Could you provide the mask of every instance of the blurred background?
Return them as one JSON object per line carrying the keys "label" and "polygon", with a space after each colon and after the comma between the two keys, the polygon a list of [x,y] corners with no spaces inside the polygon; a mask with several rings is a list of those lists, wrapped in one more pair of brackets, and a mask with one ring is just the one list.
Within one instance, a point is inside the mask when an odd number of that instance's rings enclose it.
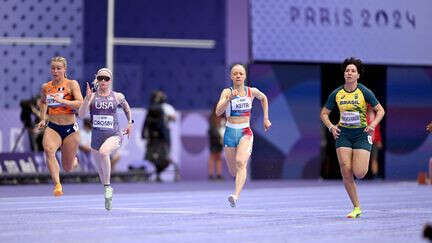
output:
{"label": "blurred background", "polygon": [[[166,94],[166,100],[175,110],[175,118],[168,125],[171,132],[171,163],[161,177],[164,181],[209,179],[209,117],[222,89],[231,85],[229,78],[229,65],[237,62],[247,64],[248,85],[258,88],[268,96],[272,129],[264,134],[262,123],[262,112],[259,102],[255,102],[251,122],[255,137],[250,164],[250,179],[340,179],[340,174],[333,140],[319,119],[320,110],[331,91],[344,83],[340,64],[345,58],[353,56],[362,59],[366,65],[365,72],[360,81],[372,90],[387,112],[381,124],[382,147],[379,151],[377,166],[369,178],[412,180],[422,171],[427,171],[432,147],[432,139],[425,131],[425,127],[432,119],[432,2],[428,0],[407,1],[401,0],[364,1],[264,0],[187,0],[183,1],[167,0],[150,1],[116,0],[0,0],[0,183],[44,182],[48,176],[41,149],[37,144],[38,136],[30,135],[37,118],[35,111],[41,84],[51,80],[50,59],[54,56],[64,56],[68,62],[67,76],[78,81],[84,95],[86,81],[92,81],[97,70],[103,67],[112,68],[114,73],[113,85],[115,91],[122,92],[132,107],[135,123],[133,136],[120,149],[113,173],[126,180],[137,175],[152,181],[152,164],[145,160],[146,142],[140,135],[152,91],[159,90]],[[86,176],[97,176],[90,162],[80,159],[80,168],[71,175],[71,180],[85,181]],[[226,165],[222,164],[222,178],[228,179]],[[332,122],[337,123],[338,113],[332,112]]]}

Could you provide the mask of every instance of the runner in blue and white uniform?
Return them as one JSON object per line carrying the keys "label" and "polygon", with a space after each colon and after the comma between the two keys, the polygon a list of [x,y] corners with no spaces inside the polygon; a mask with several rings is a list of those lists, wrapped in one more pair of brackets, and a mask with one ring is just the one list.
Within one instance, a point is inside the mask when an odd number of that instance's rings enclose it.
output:
{"label": "runner in blue and white uniform", "polygon": [[232,208],[235,207],[241,191],[244,185],[247,175],[247,162],[252,152],[253,138],[253,134],[249,123],[253,99],[256,98],[261,101],[263,112],[263,120],[264,130],[267,131],[271,125],[268,114],[268,104],[267,97],[260,91],[257,88],[245,86],[246,72],[245,67],[240,64],[234,64],[231,69],[231,78],[233,82],[233,87],[227,88],[223,90],[216,108],[216,115],[220,116],[225,112],[227,119],[226,128],[224,136],[224,151],[230,173],[235,177],[235,190],[233,194],[229,195],[228,200]]}

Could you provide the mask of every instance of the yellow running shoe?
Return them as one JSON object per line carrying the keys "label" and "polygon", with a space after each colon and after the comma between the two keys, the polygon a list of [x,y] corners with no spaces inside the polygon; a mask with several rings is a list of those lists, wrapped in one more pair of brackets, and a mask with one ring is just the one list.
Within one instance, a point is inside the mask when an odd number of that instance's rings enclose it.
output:
{"label": "yellow running shoe", "polygon": [[53,191],[53,195],[57,197],[62,196],[63,194],[62,187],[63,186],[59,183],[55,185],[55,189]]}
{"label": "yellow running shoe", "polygon": [[355,218],[360,217],[362,212],[361,211],[360,207],[354,207],[354,210],[347,215],[347,218]]}

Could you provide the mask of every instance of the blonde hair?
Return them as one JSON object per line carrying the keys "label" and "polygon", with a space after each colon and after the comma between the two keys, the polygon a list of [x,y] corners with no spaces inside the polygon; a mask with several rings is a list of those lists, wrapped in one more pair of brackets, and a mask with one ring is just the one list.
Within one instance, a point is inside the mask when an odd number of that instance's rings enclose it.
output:
{"label": "blonde hair", "polygon": [[[55,62],[59,62],[63,64],[65,68],[65,70],[67,70],[67,62],[66,58],[60,56],[56,56],[52,58],[51,59],[51,63]],[[66,71],[65,74],[64,75],[66,79],[67,75],[66,77]]]}
{"label": "blonde hair", "polygon": [[110,77],[111,81],[113,78],[112,71],[108,68],[102,68],[98,70],[93,81],[93,87],[94,85],[95,89],[98,89],[99,83],[98,85],[97,76],[102,72],[107,72],[109,77]]}
{"label": "blonde hair", "polygon": [[96,76],[97,76],[102,72],[106,72],[108,73],[110,78],[112,79],[113,78],[112,71],[110,69],[106,68],[102,68],[98,70]]}

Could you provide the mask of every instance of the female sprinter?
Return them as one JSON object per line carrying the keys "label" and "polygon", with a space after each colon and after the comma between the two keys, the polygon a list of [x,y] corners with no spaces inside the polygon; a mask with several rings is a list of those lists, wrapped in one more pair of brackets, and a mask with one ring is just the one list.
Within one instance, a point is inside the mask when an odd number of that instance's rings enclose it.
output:
{"label": "female sprinter", "polygon": [[227,88],[222,91],[221,95],[216,108],[216,115],[221,116],[225,111],[227,120],[226,125],[226,129],[224,135],[224,151],[228,167],[231,175],[235,177],[235,191],[228,198],[231,207],[235,207],[246,179],[247,175],[247,162],[252,152],[253,134],[249,124],[253,98],[256,98],[261,101],[264,116],[263,119],[264,130],[267,131],[271,125],[268,114],[268,104],[267,97],[260,91],[256,88],[245,86],[246,72],[245,67],[240,64],[234,64],[231,69],[231,78],[233,82],[233,87]]}
{"label": "female sprinter", "polygon": [[[48,168],[52,179],[55,185],[53,192],[54,196],[62,196],[63,192],[59,176],[59,164],[55,155],[57,150],[61,148],[61,160],[64,171],[68,172],[77,167],[78,163],[76,156],[80,140],[78,126],[76,122],[75,111],[81,106],[83,99],[78,81],[66,79],[67,62],[65,58],[57,56],[51,59],[51,73],[54,79],[42,85],[40,108],[41,121],[37,125],[37,129],[45,129],[43,139],[43,146]],[[46,114],[48,110],[48,119]]]}
{"label": "female sprinter", "polygon": [[[361,211],[353,175],[360,179],[364,177],[368,171],[371,147],[372,147],[372,134],[375,128],[383,118],[385,111],[376,98],[373,92],[358,82],[362,68],[362,64],[361,60],[353,58],[344,59],[342,66],[344,73],[345,84],[333,91],[321,111],[321,119],[336,140],[336,149],[345,188],[354,207],[353,211],[346,216],[349,218],[356,218],[361,215]],[[335,126],[329,119],[329,113],[337,106],[340,112],[340,120]],[[366,117],[367,107],[368,102],[376,112],[376,118],[368,125]]]}
{"label": "female sprinter", "polygon": [[110,184],[111,168],[111,164],[110,155],[120,148],[122,141],[122,135],[119,128],[119,123],[117,113],[117,107],[121,106],[125,114],[128,121],[128,126],[123,130],[123,134],[127,134],[129,139],[132,129],[131,111],[128,103],[122,93],[111,91],[112,71],[107,68],[103,68],[97,71],[95,82],[97,88],[95,94],[87,82],[86,94],[83,105],[79,108],[79,117],[85,117],[89,110],[92,123],[91,146],[91,152],[95,160],[101,182],[104,186],[105,191],[104,195],[105,199],[105,206],[106,210],[111,210],[112,206],[113,189]]}

